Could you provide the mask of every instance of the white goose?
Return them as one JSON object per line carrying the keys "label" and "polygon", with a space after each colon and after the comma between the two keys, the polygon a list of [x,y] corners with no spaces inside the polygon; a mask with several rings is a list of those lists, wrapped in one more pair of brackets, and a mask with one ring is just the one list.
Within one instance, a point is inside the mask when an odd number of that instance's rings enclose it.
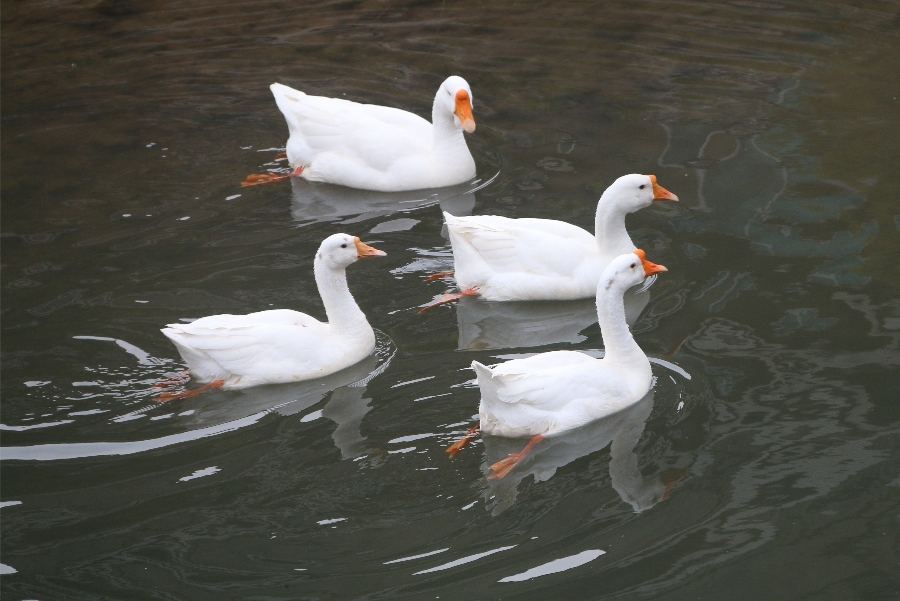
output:
{"label": "white goose", "polygon": [[449,186],[467,181],[475,176],[475,164],[462,132],[473,133],[476,127],[472,111],[473,97],[468,83],[460,76],[450,76],[441,85],[434,98],[431,123],[415,114],[399,109],[327,97],[311,96],[279,83],[270,86],[278,107],[285,117],[289,130],[286,153],[294,175],[314,182],[325,182],[361,189],[390,192]]}
{"label": "white goose", "polygon": [[316,254],[314,264],[315,281],[329,322],[322,322],[304,313],[285,309],[263,311],[244,315],[221,314],[205,317],[187,324],[170,324],[161,331],[172,341],[187,364],[194,379],[207,385],[199,389],[175,395],[163,395],[163,400],[192,396],[211,388],[239,389],[257,385],[299,381],[322,377],[350,366],[369,356],[374,350],[375,336],[372,328],[351,294],[347,285],[346,268],[360,258],[382,256],[387,254],[362,242],[359,238],[345,234],[336,234],[324,239]]}
{"label": "white goose", "polygon": [[459,217],[444,213],[454,258],[454,275],[461,293],[445,296],[438,304],[454,300],[460,296],[478,296],[486,300],[501,301],[568,300],[593,297],[602,272],[612,259],[636,249],[625,227],[625,216],[648,206],[654,201],[678,201],[677,196],[659,185],[654,175],[631,174],[620,177],[604,191],[597,205],[594,236],[580,227],[558,220],[527,218],[509,218],[489,215]]}
{"label": "white goose", "polygon": [[446,451],[453,457],[479,432],[506,437],[531,437],[525,449],[491,465],[491,478],[502,478],[545,437],[557,435],[619,411],[643,398],[653,384],[649,360],[633,338],[625,319],[623,299],[626,290],[640,283],[647,276],[666,271],[665,267],[648,261],[643,251],[637,249],[613,259],[604,271],[596,288],[597,312],[604,345],[604,357],[599,360],[578,351],[552,351],[488,367],[476,361],[472,363],[481,392],[479,424]]}

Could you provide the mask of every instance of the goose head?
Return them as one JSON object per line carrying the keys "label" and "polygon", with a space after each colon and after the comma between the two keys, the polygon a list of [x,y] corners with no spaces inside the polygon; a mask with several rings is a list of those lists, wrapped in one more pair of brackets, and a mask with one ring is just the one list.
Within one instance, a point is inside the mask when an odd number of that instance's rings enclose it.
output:
{"label": "goose head", "polygon": [[469,84],[461,77],[451,74],[441,85],[436,95],[435,101],[452,119],[455,126],[462,129],[467,133],[473,133],[476,128],[473,112],[473,96]]}
{"label": "goose head", "polygon": [[604,286],[607,290],[614,287],[623,291],[639,284],[646,278],[655,274],[668,271],[665,266],[653,263],[646,258],[646,253],[641,249],[636,249],[632,252],[620,255],[611,261],[604,271],[604,275],[600,282],[605,282]]}
{"label": "goose head", "polygon": [[655,175],[629,174],[620,177],[604,192],[603,197],[608,202],[616,205],[627,213],[631,213],[649,206],[655,201],[678,201],[678,197],[658,183]]}
{"label": "goose head", "polygon": [[316,262],[333,269],[343,269],[360,259],[386,255],[386,253],[362,242],[359,237],[343,234],[334,234],[325,239],[321,244],[316,254]]}

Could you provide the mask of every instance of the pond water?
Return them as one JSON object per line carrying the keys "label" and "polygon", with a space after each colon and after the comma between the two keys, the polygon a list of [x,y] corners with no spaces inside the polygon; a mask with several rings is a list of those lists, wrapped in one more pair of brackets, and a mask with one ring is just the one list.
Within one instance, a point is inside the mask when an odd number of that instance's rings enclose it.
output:
{"label": "pond water", "polygon": [[[899,299],[900,11],[893,2],[659,1],[588,3],[171,1],[2,3],[2,464],[2,595],[4,599],[610,599],[895,600],[900,592],[900,303]],[[485,467],[522,441],[480,440],[450,462],[443,451],[474,419],[479,396],[469,366],[554,349],[603,350],[591,302],[502,305],[471,300],[420,315],[416,309],[446,288],[423,277],[451,265],[440,211],[560,218],[590,228],[599,193],[619,174],[653,172],[682,202],[633,214],[628,228],[651,259],[670,268],[640,301],[632,331],[653,362],[657,385],[648,397],[624,412],[549,444],[504,481],[487,481]],[[266,86],[275,80],[313,93],[397,106],[428,116],[435,88],[451,72],[465,76],[473,88],[477,131],[467,138],[478,165],[478,179],[458,188],[399,195],[362,193],[302,182],[241,189],[240,179],[272,162],[287,132]],[[380,337],[373,358],[322,381],[210,394],[162,405],[154,402],[158,384],[184,367],[159,327],[209,314],[283,307],[323,314],[312,279],[312,255],[323,237],[343,230],[386,250],[389,256],[350,268],[350,286]]]}

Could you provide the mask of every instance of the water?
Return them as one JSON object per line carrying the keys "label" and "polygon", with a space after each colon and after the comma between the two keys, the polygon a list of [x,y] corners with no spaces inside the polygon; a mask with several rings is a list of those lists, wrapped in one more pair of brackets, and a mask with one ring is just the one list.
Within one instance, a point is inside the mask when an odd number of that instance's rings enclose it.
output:
{"label": "water", "polygon": [[[638,2],[517,5],[474,3],[103,2],[3,2],[2,287],[2,591],[4,599],[898,599],[900,323],[896,160],[900,150],[900,13],[895,3]],[[628,411],[549,445],[506,481],[488,482],[485,466],[518,443],[481,440],[450,462],[442,450],[470,424],[479,400],[468,365],[553,349],[602,350],[590,303],[506,306],[468,301],[421,316],[416,309],[445,288],[421,278],[450,264],[439,211],[562,218],[590,228],[596,200],[609,181],[626,172],[653,173],[683,200],[678,206],[653,207],[629,218],[630,231],[652,258],[670,268],[651,288],[633,330],[654,363],[656,389]],[[312,92],[404,107],[427,115],[436,85],[449,73],[463,74],[473,86],[478,131],[468,139],[479,166],[478,180],[455,189],[385,197],[305,184],[240,189],[239,180],[272,160],[287,131],[266,87],[275,80]],[[178,374],[182,365],[159,326],[209,314],[286,307],[322,314],[311,278],[312,254],[323,237],[339,231],[358,234],[390,255],[351,268],[350,285],[380,336],[374,358],[322,382],[227,392],[158,407],[153,384]]]}

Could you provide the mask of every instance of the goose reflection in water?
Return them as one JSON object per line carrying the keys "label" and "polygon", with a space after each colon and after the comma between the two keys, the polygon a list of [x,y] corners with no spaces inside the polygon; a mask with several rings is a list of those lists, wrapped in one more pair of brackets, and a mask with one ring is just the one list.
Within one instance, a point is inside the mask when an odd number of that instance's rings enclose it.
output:
{"label": "goose reflection in water", "polygon": [[[471,298],[462,298],[456,308],[458,331],[458,350],[534,347],[562,343],[579,343],[587,338],[581,333],[587,328],[597,324],[597,308],[594,300],[521,302],[494,302]],[[650,301],[650,293],[645,289],[634,288],[624,295],[625,318],[630,327],[636,322]]]}
{"label": "goose reflection in water", "polygon": [[[305,422],[324,417],[338,425],[331,435],[343,458],[354,458],[366,451],[366,440],[360,432],[361,422],[371,408],[370,399],[364,396],[368,382],[387,369],[397,350],[386,336],[376,330],[377,341],[374,354],[348,368],[319,379],[286,384],[270,385],[231,391],[214,391],[205,395],[162,405],[152,403],[112,418],[109,423],[126,429],[140,423],[139,433],[146,435],[150,422],[157,437],[115,442],[88,442],[56,443],[3,447],[2,459],[33,460],[57,460],[90,457],[132,455],[215,436],[253,425],[269,414],[293,415],[306,411],[328,397],[324,406],[303,416],[300,420]],[[82,339],[114,342],[137,359],[145,369],[157,367],[164,361],[153,357],[141,349],[125,341],[104,337],[78,336]],[[140,418],[175,409],[171,419],[148,422]],[[142,382],[146,373],[137,375]]]}
{"label": "goose reflection in water", "polygon": [[365,451],[365,440],[360,431],[362,420],[371,409],[371,399],[365,396],[367,383],[388,367],[396,351],[384,335],[376,331],[377,340],[374,354],[343,370],[319,379],[294,383],[262,386],[221,393],[230,397],[224,401],[216,395],[191,401],[191,408],[196,410],[194,415],[205,422],[209,421],[218,422],[230,420],[257,411],[267,411],[286,416],[295,415],[308,410],[327,398],[324,406],[303,416],[300,421],[308,422],[323,417],[335,423],[337,427],[331,434],[335,444],[344,459],[357,457]]}
{"label": "goose reflection in water", "polygon": [[352,223],[411,211],[438,204],[442,210],[455,212],[464,215],[470,215],[475,205],[475,191],[493,180],[483,183],[479,180],[452,187],[388,193],[353,189],[335,185],[308,182],[299,178],[291,178],[292,196],[291,212],[293,219],[302,225],[325,222]]}
{"label": "goose reflection in water", "polygon": [[[654,388],[643,399],[619,412],[562,435],[547,438],[521,463],[503,479],[487,479],[486,498],[492,498],[492,513],[496,515],[511,507],[515,502],[519,483],[530,475],[538,482],[548,481],[561,468],[578,459],[609,446],[609,470],[612,486],[622,500],[638,513],[648,510],[669,496],[674,480],[671,473],[665,471],[646,476],[641,473],[639,457],[635,449],[654,406]],[[482,466],[486,476],[494,463],[521,449],[523,440],[484,435],[485,462]]]}

